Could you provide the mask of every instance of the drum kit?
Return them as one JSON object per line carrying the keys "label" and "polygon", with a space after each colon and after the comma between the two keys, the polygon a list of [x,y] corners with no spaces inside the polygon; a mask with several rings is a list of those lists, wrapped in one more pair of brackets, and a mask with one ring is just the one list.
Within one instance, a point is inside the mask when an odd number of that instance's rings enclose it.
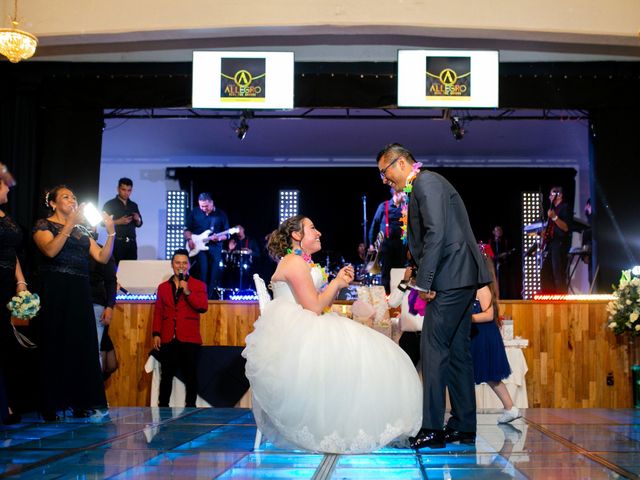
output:
{"label": "drum kit", "polygon": [[252,252],[251,249],[237,249],[230,251],[226,250],[222,250],[221,268],[224,270],[225,286],[235,290],[239,290],[250,289],[251,283]]}

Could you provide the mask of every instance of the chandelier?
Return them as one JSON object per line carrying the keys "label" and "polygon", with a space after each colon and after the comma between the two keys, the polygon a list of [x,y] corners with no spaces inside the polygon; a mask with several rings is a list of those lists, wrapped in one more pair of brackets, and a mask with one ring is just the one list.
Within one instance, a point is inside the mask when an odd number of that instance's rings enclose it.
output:
{"label": "chandelier", "polygon": [[14,9],[14,16],[11,22],[13,28],[0,28],[0,53],[9,59],[9,62],[16,63],[21,60],[25,60],[33,56],[35,52],[38,40],[35,36],[27,32],[18,29],[17,12],[17,0],[15,0]]}

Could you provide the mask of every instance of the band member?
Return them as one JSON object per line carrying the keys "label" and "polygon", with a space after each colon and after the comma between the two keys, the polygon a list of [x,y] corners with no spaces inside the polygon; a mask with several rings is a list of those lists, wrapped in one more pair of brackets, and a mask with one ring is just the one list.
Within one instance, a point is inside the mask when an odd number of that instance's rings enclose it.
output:
{"label": "band member", "polygon": [[210,194],[203,191],[198,198],[199,208],[192,210],[187,219],[184,237],[188,244],[189,251],[196,249],[196,243],[192,237],[209,230],[210,234],[203,240],[208,250],[200,250],[196,255],[191,257],[196,269],[194,276],[206,283],[209,298],[218,298],[217,289],[220,285],[222,274],[222,243],[229,238],[228,234],[222,232],[229,230],[228,218],[225,212],[216,208]]}
{"label": "band member", "polygon": [[567,269],[568,253],[571,242],[571,233],[569,229],[571,214],[569,207],[564,201],[562,187],[553,186],[549,194],[550,207],[547,213],[547,225],[543,233],[542,246],[543,263],[541,269],[541,288],[543,293],[567,293],[568,289],[567,280]]}
{"label": "band member", "polygon": [[106,202],[103,209],[106,213],[113,216],[116,233],[113,254],[116,264],[121,260],[137,260],[136,228],[141,227],[143,223],[138,205],[130,199],[133,183],[131,179],[124,177],[119,179],[117,193],[116,197]]}
{"label": "band member", "polygon": [[168,407],[172,389],[173,378],[179,366],[184,376],[186,391],[186,407],[195,407],[197,395],[197,355],[202,342],[200,332],[200,314],[206,312],[208,307],[206,288],[204,283],[188,275],[190,264],[187,250],[180,249],[173,252],[172,267],[174,274],[169,280],[159,285],[154,313],[153,328],[153,347],[160,352],[161,374],[158,406]]}
{"label": "band member", "polygon": [[499,298],[503,299],[514,298],[514,286],[516,279],[513,271],[513,264],[512,257],[515,251],[511,246],[509,240],[504,237],[502,226],[497,225],[493,228],[491,237],[488,244],[492,253],[491,258],[495,268],[495,273],[499,290]]}
{"label": "band member", "polygon": [[241,289],[248,289],[253,283],[252,274],[254,261],[257,261],[261,254],[261,250],[256,240],[252,237],[247,236],[243,225],[237,225],[238,232],[231,236],[227,243],[227,251],[229,268],[228,286]]}
{"label": "band member", "polygon": [[381,282],[385,289],[388,295],[390,292],[390,272],[392,268],[399,268],[404,266],[406,255],[406,248],[402,240],[402,225],[400,220],[402,216],[402,204],[404,200],[404,193],[391,189],[392,198],[380,204],[377,209],[369,231],[369,250],[372,252],[375,248],[374,244],[379,237],[384,237],[378,246],[379,250],[378,256],[381,266]]}

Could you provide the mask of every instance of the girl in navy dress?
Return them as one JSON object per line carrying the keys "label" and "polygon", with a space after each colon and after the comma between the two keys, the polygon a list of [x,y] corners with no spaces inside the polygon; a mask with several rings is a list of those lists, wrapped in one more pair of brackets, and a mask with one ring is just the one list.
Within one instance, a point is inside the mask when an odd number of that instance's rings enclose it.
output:
{"label": "girl in navy dress", "polygon": [[[476,384],[487,383],[496,394],[504,406],[504,410],[498,419],[498,423],[508,423],[522,416],[519,409],[515,406],[507,389],[502,380],[508,378],[511,372],[501,334],[499,329],[500,325],[496,292],[497,288],[496,281],[494,276],[492,283],[481,288],[477,292],[473,308],[471,334],[471,350],[474,368],[474,378]],[[494,272],[492,261],[481,248],[489,272]]]}

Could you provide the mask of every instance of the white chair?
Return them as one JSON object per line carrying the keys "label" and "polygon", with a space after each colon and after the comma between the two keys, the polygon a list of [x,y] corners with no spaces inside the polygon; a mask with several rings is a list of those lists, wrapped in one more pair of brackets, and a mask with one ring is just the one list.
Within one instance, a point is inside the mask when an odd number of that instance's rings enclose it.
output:
{"label": "white chair", "polygon": [[[262,313],[267,303],[271,301],[271,297],[267,289],[266,285],[264,281],[258,274],[254,274],[253,277],[256,288],[258,299],[260,312]],[[262,433],[258,427],[256,427],[256,434],[254,444],[254,451],[258,450],[260,446],[262,439]]]}
{"label": "white chair", "polygon": [[271,302],[271,297],[267,289],[266,285],[264,281],[258,274],[254,274],[253,277],[256,288],[258,298],[259,306],[261,313],[263,312],[265,307],[270,300]]}

